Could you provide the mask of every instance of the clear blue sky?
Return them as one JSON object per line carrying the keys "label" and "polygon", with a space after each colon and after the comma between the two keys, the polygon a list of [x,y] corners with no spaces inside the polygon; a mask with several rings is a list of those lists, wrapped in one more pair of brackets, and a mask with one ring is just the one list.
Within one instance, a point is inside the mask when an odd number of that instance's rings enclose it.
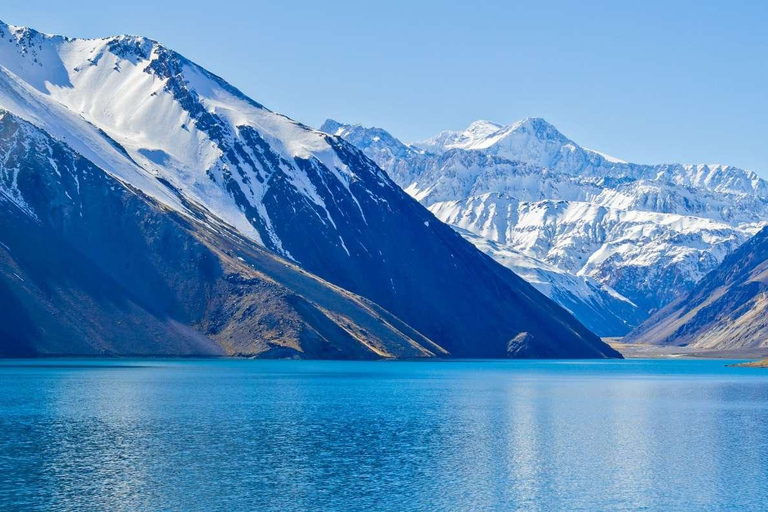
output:
{"label": "clear blue sky", "polygon": [[544,117],[582,145],[633,161],[727,163],[749,168],[768,176],[768,2],[616,1],[433,2],[429,1],[245,1],[235,2],[160,0],[94,1],[3,0],[0,18],[9,23],[32,26],[42,31],[84,37],[131,33],[155,38],[223,77],[266,106],[316,127],[327,117],[383,127],[407,141],[428,137],[444,129],[459,129],[479,118],[507,123],[527,116]]}

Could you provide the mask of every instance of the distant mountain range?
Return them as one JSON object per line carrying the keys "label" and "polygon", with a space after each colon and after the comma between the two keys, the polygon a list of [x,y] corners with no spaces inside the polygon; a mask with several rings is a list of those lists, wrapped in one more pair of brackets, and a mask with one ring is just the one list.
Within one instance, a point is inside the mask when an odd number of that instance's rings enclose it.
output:
{"label": "distant mountain range", "polygon": [[660,311],[643,324],[625,340],[629,343],[642,343],[690,347],[705,350],[709,349],[722,350],[768,348],[768,228],[765,229],[724,259],[721,265],[702,279],[689,294],[677,300]]}
{"label": "distant mountain range", "polygon": [[2,354],[220,354],[271,357],[621,357],[571,315],[505,267],[486,256],[403,191],[378,165],[342,138],[320,132],[271,111],[196,64],[152,40],[131,35],[89,40],[49,35],[0,23],[0,291],[7,308],[2,311]]}
{"label": "distant mountain range", "polygon": [[487,254],[522,276],[574,314],[593,331],[604,336],[622,336],[659,309],[687,293],[730,252],[749,239],[768,221],[768,183],[751,172],[724,165],[645,165],[633,164],[581,147],[544,120],[531,117],[507,126],[479,120],[460,132],[447,131],[425,141],[406,145],[384,130],[328,120],[320,129],[345,138],[379,164],[400,186],[442,220],[451,225]]}

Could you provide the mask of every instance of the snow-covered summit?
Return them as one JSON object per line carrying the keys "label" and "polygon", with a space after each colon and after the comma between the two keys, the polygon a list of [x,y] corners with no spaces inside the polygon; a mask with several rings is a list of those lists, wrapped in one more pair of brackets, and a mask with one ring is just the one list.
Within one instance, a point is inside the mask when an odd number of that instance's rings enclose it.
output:
{"label": "snow-covered summit", "polygon": [[663,181],[688,187],[701,187],[717,193],[756,194],[762,197],[768,197],[768,184],[753,172],[724,165],[688,165],[680,164],[646,165],[631,163],[595,150],[584,148],[560,132],[555,126],[540,118],[527,118],[505,126],[478,120],[465,130],[457,132],[442,132],[435,137],[411,145],[416,148],[438,155],[454,149],[481,151],[485,154],[535,165],[555,172],[582,177],[611,178],[624,178]]}
{"label": "snow-covered summit", "polygon": [[465,129],[460,131],[444,131],[436,136],[426,140],[414,143],[412,145],[436,153],[440,153],[452,149],[486,149],[505,139],[517,136],[533,134],[537,139],[552,139],[564,143],[569,142],[557,129],[542,118],[526,118],[509,125],[505,125],[484,120],[479,120],[472,123]]}
{"label": "snow-covered summit", "polygon": [[[150,176],[156,190],[157,177],[192,201],[204,205],[219,217],[254,239],[290,257],[274,229],[272,220],[263,205],[270,188],[270,178],[275,172],[283,173],[303,198],[310,201],[322,222],[331,227],[335,221],[306,173],[297,163],[297,159],[330,169],[342,188],[348,190],[354,174],[338,155],[328,136],[266,109],[220,78],[153,40],[137,36],[119,36],[96,39],[77,39],[43,34],[30,29],[0,23],[0,64],[17,91],[13,94],[34,97],[39,107],[32,114],[28,102],[19,114],[55,133],[74,129],[78,139],[108,139],[126,156],[118,167],[133,166],[136,174]],[[7,87],[0,95],[4,99],[0,106],[18,107]],[[163,194],[148,189],[149,194],[162,198]],[[379,179],[384,186],[388,182],[383,175]]]}
{"label": "snow-covered summit", "polygon": [[483,120],[479,120],[470,124],[467,129],[460,131],[444,131],[432,138],[419,142],[413,144],[413,146],[433,153],[441,153],[450,149],[457,148],[467,149],[473,145],[486,139],[491,135],[499,131],[503,126],[499,124]]}
{"label": "snow-covered summit", "polygon": [[419,153],[415,149],[401,142],[395,138],[387,131],[376,127],[370,128],[364,127],[360,124],[352,125],[343,124],[331,119],[327,119],[320,128],[320,131],[344,138],[345,140],[354,139],[370,148],[385,148],[395,154],[401,156],[410,156],[414,153]]}

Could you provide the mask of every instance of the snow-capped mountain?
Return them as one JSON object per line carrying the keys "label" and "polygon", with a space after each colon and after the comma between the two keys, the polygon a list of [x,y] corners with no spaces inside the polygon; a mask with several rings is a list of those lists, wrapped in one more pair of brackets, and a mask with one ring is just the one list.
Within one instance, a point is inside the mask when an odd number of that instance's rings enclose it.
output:
{"label": "snow-capped mountain", "polygon": [[765,198],[768,194],[768,183],[758,177],[755,173],[724,165],[644,165],[628,163],[593,150],[583,148],[563,135],[551,124],[540,118],[527,118],[507,126],[503,126],[483,121],[475,122],[464,132],[444,132],[437,137],[412,145],[435,154],[441,154],[452,149],[479,150],[485,154],[527,163],[548,169],[554,172],[581,177],[614,178],[631,178],[637,180],[649,180],[731,194],[753,194]]}
{"label": "snow-capped mountain", "polygon": [[[381,130],[327,121],[321,129],[348,139],[381,165],[408,193],[428,207],[438,218],[515,253],[549,265],[540,267],[539,277],[548,283],[535,282],[537,287],[568,308],[592,329],[604,335],[621,335],[643,318],[688,291],[704,275],[717,266],[724,256],[749,238],[768,218],[768,183],[751,172],[723,165],[635,165],[579,146],[542,119],[526,119],[508,126],[478,120],[462,132],[444,132],[430,140],[407,145]],[[592,310],[557,298],[565,294],[582,296],[552,273],[551,268],[603,285],[592,290],[588,301],[606,306],[615,322],[591,323]],[[610,299],[620,296],[622,310],[627,301],[635,306],[635,314],[614,310]],[[496,258],[522,275],[522,268],[504,256]],[[486,250],[490,244],[474,239],[477,246]],[[576,288],[584,289],[587,283],[581,280]]]}
{"label": "snow-capped mountain", "polygon": [[[408,196],[376,164],[344,140],[310,128],[265,108],[221,79],[159,43],[143,37],[123,36],[89,40],[53,36],[0,23],[0,107],[28,122],[131,189],[138,190],[167,210],[220,233],[225,225],[235,228],[241,235],[327,281],[366,298],[406,322],[450,355],[472,357],[596,357],[617,355],[565,311],[479,251]],[[5,195],[19,208],[26,209],[27,197],[15,189],[13,178],[6,181]]]}
{"label": "snow-capped mountain", "polygon": [[723,350],[768,349],[768,228],[766,228],[725,258],[721,265],[703,278],[690,293],[664,308],[630,334],[626,342],[683,346],[708,350]]}

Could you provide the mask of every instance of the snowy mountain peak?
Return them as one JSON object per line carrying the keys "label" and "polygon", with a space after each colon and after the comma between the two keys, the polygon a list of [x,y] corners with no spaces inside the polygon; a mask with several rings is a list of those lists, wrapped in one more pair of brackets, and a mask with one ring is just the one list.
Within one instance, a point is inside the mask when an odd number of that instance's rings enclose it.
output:
{"label": "snowy mountain peak", "polygon": [[520,134],[524,133],[533,135],[540,140],[556,140],[564,144],[574,143],[559,131],[556,127],[542,118],[534,117],[529,117],[514,123],[502,131],[504,136],[509,136],[515,134]]}
{"label": "snowy mountain peak", "polygon": [[[527,118],[504,127],[482,121],[461,132],[446,132],[414,146],[425,151],[409,153],[393,149],[401,142],[371,146],[371,133],[358,126],[355,130],[339,129],[337,133],[362,149],[413,197],[425,205],[440,219],[457,228],[480,249],[533,282],[572,311],[581,311],[583,321],[589,322],[597,309],[618,319],[633,318],[632,323],[689,290],[695,282],[768,219],[768,184],[754,173],[729,166],[664,164],[646,165],[627,163],[578,145],[542,118]],[[588,295],[575,293],[578,278],[592,279],[606,289],[588,288],[596,292],[588,302],[602,304],[593,308],[576,307],[571,299]],[[540,260],[570,276],[568,283],[542,266],[535,274],[527,270]],[[630,301],[636,308],[634,313],[622,310],[625,305],[610,301],[611,289]],[[605,326],[619,324],[600,319]],[[523,265],[520,255],[531,258]]]}
{"label": "snowy mountain peak", "polygon": [[[314,182],[319,168],[326,169],[346,194],[351,194],[350,183],[359,177],[344,162],[344,143],[266,109],[217,76],[153,40],[139,36],[118,36],[100,39],[69,39],[3,25],[0,40],[0,106],[8,109],[64,140],[72,133],[75,148],[101,164],[106,151],[92,152],[93,147],[112,146],[108,151],[119,156],[104,167],[132,184],[138,179],[149,184],[141,189],[176,209],[179,201],[166,199],[163,187],[183,192],[184,199],[203,206],[247,236],[289,257],[263,204],[275,182],[296,192],[297,201],[308,202],[323,224],[331,227],[339,223]],[[392,187],[376,168],[370,169],[373,179]],[[18,39],[11,34],[29,34]]]}
{"label": "snowy mountain peak", "polygon": [[67,39],[65,37],[42,33],[29,27],[12,25],[4,22],[0,19],[0,37],[5,38],[14,38],[19,45],[27,46],[34,43],[36,39],[43,38],[54,38]]}
{"label": "snowy mountain peak", "polygon": [[479,137],[485,137],[497,131],[503,127],[503,125],[489,121],[483,120],[479,120],[470,124],[464,132]]}
{"label": "snowy mountain peak", "polygon": [[327,119],[318,130],[335,136],[342,136],[358,132],[364,130],[369,135],[371,139],[379,139],[383,138],[396,143],[402,144],[384,130],[376,127],[365,128],[360,123],[351,125],[341,123],[332,119]]}
{"label": "snowy mountain peak", "polygon": [[363,125],[359,124],[349,125],[341,123],[333,119],[329,118],[320,126],[319,130],[336,136],[338,131],[344,129],[354,128]]}
{"label": "snowy mountain peak", "polygon": [[527,131],[535,133],[543,138],[560,138],[565,139],[565,136],[562,135],[556,127],[543,118],[537,117],[527,117],[513,123],[507,127],[509,132],[520,131]]}
{"label": "snowy mountain peak", "polygon": [[20,49],[29,49],[34,46],[40,44],[45,40],[57,42],[94,41],[110,41],[123,42],[129,44],[135,44],[137,43],[161,46],[157,41],[144,36],[127,34],[100,38],[73,38],[66,36],[41,32],[31,27],[12,25],[4,22],[0,19],[0,37],[6,39],[8,43],[15,43],[9,39],[13,38]]}
{"label": "snowy mountain peak", "polygon": [[482,150],[495,155],[509,158],[513,156],[528,162],[546,166],[552,158],[552,155],[566,146],[576,146],[573,142],[562,134],[552,125],[542,118],[526,118],[506,126],[483,120],[474,122],[465,130],[459,132],[445,131],[434,137],[421,142],[414,143],[413,146],[433,153],[440,154],[454,149],[471,150]]}
{"label": "snowy mountain peak", "polygon": [[319,130],[328,134],[340,137],[348,141],[354,140],[357,148],[365,143],[366,147],[385,149],[403,157],[414,150],[397,139],[384,129],[373,127],[368,128],[364,127],[360,124],[350,125],[344,124],[328,118],[323,124]]}
{"label": "snowy mountain peak", "polygon": [[467,147],[485,139],[499,130],[504,126],[493,122],[483,120],[479,120],[470,124],[465,130],[459,131],[444,131],[432,138],[412,144],[413,146],[426,151],[438,154],[452,149],[459,148],[466,149]]}

